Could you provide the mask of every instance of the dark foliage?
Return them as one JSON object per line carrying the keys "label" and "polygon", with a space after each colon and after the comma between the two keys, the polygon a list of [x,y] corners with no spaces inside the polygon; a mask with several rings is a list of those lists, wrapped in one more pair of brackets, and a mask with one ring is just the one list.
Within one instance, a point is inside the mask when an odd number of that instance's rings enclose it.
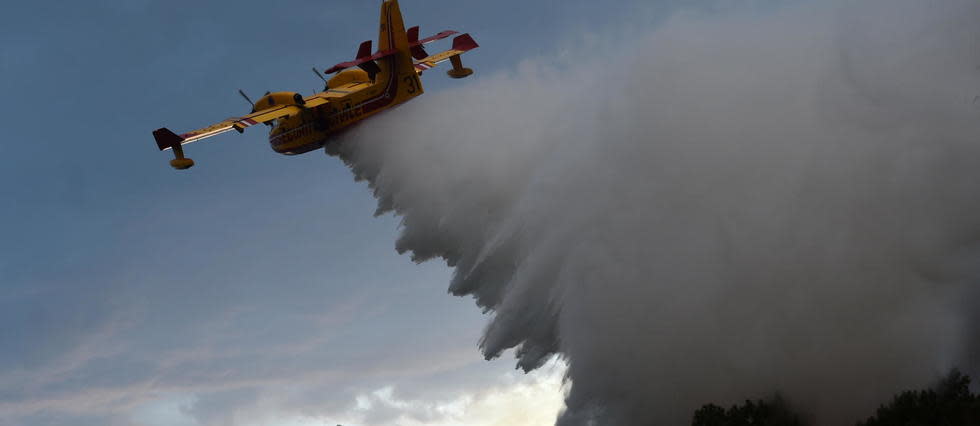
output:
{"label": "dark foliage", "polygon": [[969,391],[970,378],[954,369],[935,389],[903,392],[895,397],[889,405],[878,408],[876,414],[865,421],[856,423],[859,426],[980,426],[980,395],[974,395]]}
{"label": "dark foliage", "polygon": [[803,426],[800,418],[789,410],[783,400],[777,397],[769,401],[746,401],[743,405],[733,406],[727,410],[713,404],[706,405],[695,412],[692,426]]}
{"label": "dark foliage", "polygon": [[[971,378],[954,369],[932,389],[901,392],[891,402],[878,408],[874,416],[858,422],[856,426],[980,426],[980,395],[972,394],[970,390]],[[805,424],[800,417],[792,412],[781,399],[777,397],[770,401],[746,401],[744,405],[734,406],[726,410],[714,404],[705,405],[695,412],[692,426],[801,426]]]}

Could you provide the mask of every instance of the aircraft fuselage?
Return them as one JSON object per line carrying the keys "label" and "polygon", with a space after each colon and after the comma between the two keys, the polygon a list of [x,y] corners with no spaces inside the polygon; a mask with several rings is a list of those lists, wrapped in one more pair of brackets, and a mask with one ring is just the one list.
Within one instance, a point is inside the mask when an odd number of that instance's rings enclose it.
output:
{"label": "aircraft fuselage", "polygon": [[[300,154],[321,148],[335,137],[355,124],[380,112],[402,103],[422,93],[422,88],[417,74],[413,71],[409,73],[390,73],[384,81],[355,81],[330,88],[325,91],[304,99],[306,105],[319,98],[328,101],[321,105],[304,109],[301,113],[275,121],[269,135],[269,141],[273,150],[281,154],[292,155]],[[266,97],[275,97],[289,93],[280,92]],[[263,98],[257,102],[257,106],[267,100]]]}

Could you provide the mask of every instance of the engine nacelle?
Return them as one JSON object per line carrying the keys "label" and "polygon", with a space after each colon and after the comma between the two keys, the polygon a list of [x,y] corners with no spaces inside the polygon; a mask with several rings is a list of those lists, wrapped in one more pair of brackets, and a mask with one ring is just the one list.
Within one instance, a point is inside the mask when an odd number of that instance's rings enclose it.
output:
{"label": "engine nacelle", "polygon": [[274,92],[266,95],[256,101],[252,112],[263,110],[271,107],[285,105],[301,105],[305,104],[305,100],[301,94],[294,92]]}
{"label": "engine nacelle", "polygon": [[354,82],[370,82],[371,80],[367,72],[358,68],[353,68],[342,71],[328,80],[327,85],[327,89],[332,89]]}

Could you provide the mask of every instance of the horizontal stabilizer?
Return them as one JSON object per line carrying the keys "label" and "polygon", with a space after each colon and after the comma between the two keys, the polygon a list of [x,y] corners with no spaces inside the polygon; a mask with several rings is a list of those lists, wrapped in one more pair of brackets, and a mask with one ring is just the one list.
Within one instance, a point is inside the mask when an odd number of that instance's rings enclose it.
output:
{"label": "horizontal stabilizer", "polygon": [[[454,38],[452,49],[448,50],[420,59],[415,65],[417,73],[421,73],[462,54],[468,51],[478,48],[479,46],[469,34],[464,34]],[[453,60],[458,62],[458,58]],[[454,63],[454,69],[457,68]]]}
{"label": "horizontal stabilizer", "polygon": [[407,35],[412,56],[417,60],[421,60],[429,56],[423,47],[426,44],[449,37],[450,36],[458,33],[458,32],[450,30],[443,31],[435,35],[419,40],[420,26],[415,26],[407,30]]}
{"label": "horizontal stabilizer", "polygon": [[338,63],[324,72],[328,74],[337,72],[363,64],[367,62],[383,58],[397,53],[397,49],[392,49],[386,51],[378,52],[372,55],[359,58],[353,61]]}
{"label": "horizontal stabilizer", "polygon": [[458,33],[457,31],[447,30],[439,33],[433,36],[428,37],[419,41],[421,45],[428,44],[435,41],[443,39]]}

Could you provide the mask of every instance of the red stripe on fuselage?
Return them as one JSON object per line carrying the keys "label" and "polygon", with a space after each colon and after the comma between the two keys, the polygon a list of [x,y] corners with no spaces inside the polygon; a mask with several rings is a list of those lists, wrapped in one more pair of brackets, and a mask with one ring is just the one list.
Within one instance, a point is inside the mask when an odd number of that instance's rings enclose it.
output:
{"label": "red stripe on fuselage", "polygon": [[[369,100],[355,107],[362,107],[365,113],[369,113],[377,110],[389,105],[393,102],[395,97],[392,93],[397,93],[398,81],[397,68],[395,60],[400,52],[388,57],[390,71],[389,82],[383,95]],[[389,39],[389,48],[394,45],[391,17],[391,6],[389,4],[386,10],[388,27],[387,31]]]}

